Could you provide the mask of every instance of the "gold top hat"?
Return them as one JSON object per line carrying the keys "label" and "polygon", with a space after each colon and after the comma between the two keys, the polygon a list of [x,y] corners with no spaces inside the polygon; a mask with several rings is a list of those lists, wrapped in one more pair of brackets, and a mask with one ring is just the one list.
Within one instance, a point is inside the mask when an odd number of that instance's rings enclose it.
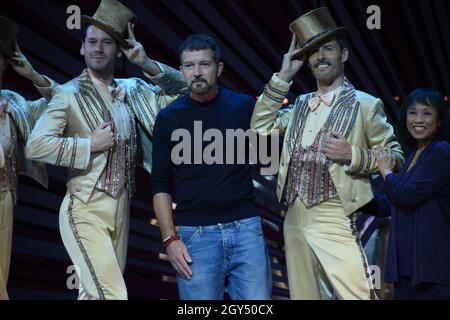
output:
{"label": "gold top hat", "polygon": [[324,42],[334,36],[346,37],[348,33],[347,27],[337,27],[329,12],[328,8],[322,7],[313,10],[301,16],[292,22],[289,27],[291,31],[295,34],[298,44],[301,49],[298,54],[296,54],[295,58],[300,58],[306,54],[308,50],[317,45]]}
{"label": "gold top hat", "polygon": [[14,56],[15,48],[15,41],[18,34],[19,30],[16,24],[10,20],[0,15],[0,52],[6,55],[7,58],[10,58]]}
{"label": "gold top hat", "polygon": [[122,46],[128,49],[129,45],[125,40],[127,35],[127,23],[137,20],[136,15],[128,8],[116,0],[102,0],[98,8],[93,17],[82,15],[81,22],[85,25],[93,25],[104,31],[114,39]]}

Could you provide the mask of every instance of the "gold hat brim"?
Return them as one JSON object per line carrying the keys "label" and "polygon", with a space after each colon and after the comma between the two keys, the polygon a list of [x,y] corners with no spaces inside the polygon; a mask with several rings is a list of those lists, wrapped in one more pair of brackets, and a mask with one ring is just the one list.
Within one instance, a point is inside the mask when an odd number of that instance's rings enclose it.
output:
{"label": "gold hat brim", "polygon": [[[325,31],[306,43],[301,49],[294,57],[294,59],[302,60],[309,57],[306,56],[309,50],[318,45],[326,42],[334,37],[343,38],[347,38],[348,34],[348,27],[335,27]],[[298,46],[298,41],[297,44]]]}
{"label": "gold hat brim", "polygon": [[130,48],[129,44],[126,42],[124,36],[115,31],[114,29],[107,25],[89,16],[82,15],[81,17],[81,21],[84,26],[94,25],[100,29],[105,32],[118,42],[119,46],[123,47],[126,49]]}

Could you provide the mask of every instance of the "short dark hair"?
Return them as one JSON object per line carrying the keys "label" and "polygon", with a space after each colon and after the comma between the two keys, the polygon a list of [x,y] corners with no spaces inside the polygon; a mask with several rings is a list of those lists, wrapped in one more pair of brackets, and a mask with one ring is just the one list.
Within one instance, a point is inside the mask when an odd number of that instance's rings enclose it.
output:
{"label": "short dark hair", "polygon": [[182,53],[187,50],[190,51],[198,51],[207,49],[211,49],[214,55],[214,59],[217,65],[221,60],[221,54],[219,45],[217,41],[211,36],[207,34],[203,33],[198,33],[190,36],[183,42],[179,50],[179,55],[180,63],[183,64],[182,57]]}
{"label": "short dark hair", "polygon": [[402,104],[400,109],[398,121],[398,126],[399,138],[403,145],[408,148],[416,148],[417,146],[415,139],[411,135],[408,130],[406,124],[407,112],[410,107],[416,104],[420,104],[435,107],[438,112],[439,119],[441,123],[437,137],[446,140],[450,142],[450,119],[448,107],[444,99],[443,95],[436,90],[431,88],[418,88],[411,92],[406,98]]}
{"label": "short dark hair", "polygon": [[349,46],[347,41],[344,39],[336,38],[338,39],[334,39],[336,40],[339,47],[341,51],[342,52],[344,48],[348,48],[346,49],[349,50]]}
{"label": "short dark hair", "polygon": [[82,41],[85,42],[87,34],[87,30],[90,25],[83,25],[81,29]]}

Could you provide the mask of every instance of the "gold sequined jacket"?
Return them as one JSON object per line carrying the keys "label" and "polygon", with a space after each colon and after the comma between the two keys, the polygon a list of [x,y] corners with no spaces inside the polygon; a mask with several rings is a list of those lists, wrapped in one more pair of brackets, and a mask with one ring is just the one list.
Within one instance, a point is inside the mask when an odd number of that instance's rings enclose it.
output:
{"label": "gold sequined jacket", "polygon": [[29,101],[17,93],[9,90],[1,90],[1,96],[7,101],[9,110],[4,116],[1,124],[8,124],[0,129],[3,135],[7,136],[11,141],[11,149],[9,154],[5,154],[3,148],[0,147],[0,167],[2,188],[7,188],[13,192],[17,190],[17,175],[25,175],[30,177],[47,188],[48,180],[45,164],[37,161],[33,161],[26,158],[24,153],[25,145],[34,126],[39,117],[40,117],[47,107],[47,101],[50,101],[54,88],[58,85],[51,78],[45,77],[51,84],[47,87],[36,87],[43,98],[33,101]]}
{"label": "gold sequined jacket", "polygon": [[[370,181],[370,176],[378,171],[376,161],[372,153],[372,148],[378,145],[391,148],[396,160],[396,168],[400,168],[404,161],[403,151],[394,134],[393,128],[387,121],[382,101],[366,93],[357,90],[346,80],[344,86],[346,88],[333,106],[336,110],[330,114],[329,127],[335,131],[342,131],[352,149],[352,162],[350,166],[331,161],[325,169],[329,171],[330,176],[345,211],[349,215],[370,201],[373,197]],[[278,200],[282,202],[292,157],[296,149],[295,141],[308,114],[307,101],[314,95],[310,94],[301,95],[289,107],[281,112],[279,110],[292,84],[283,81],[274,75],[271,80],[265,87],[264,91],[257,101],[251,120],[251,128],[262,134],[271,134],[276,130],[284,137],[276,190]],[[310,171],[304,179],[314,179]],[[318,190],[311,190],[312,194]],[[305,192],[301,188],[299,192]],[[337,117],[332,117],[334,113]]]}
{"label": "gold sequined jacket", "polygon": [[[103,112],[105,104],[91,81],[88,73],[85,69],[80,76],[56,88],[48,108],[36,124],[27,143],[25,152],[28,158],[69,168],[69,176],[67,187],[71,193],[85,203],[88,202],[99,178],[107,164],[107,152],[91,154],[90,138],[94,130],[101,124],[106,122]],[[153,78],[143,72],[155,85],[146,82],[139,78],[119,79],[114,79],[114,83],[125,89],[125,103],[132,113],[134,124],[140,137],[136,137],[138,153],[143,153],[140,158],[143,166],[147,171],[151,172],[151,136],[156,116],[160,110],[174,101],[186,89],[184,80],[180,72],[161,63],[157,63],[162,72]]]}

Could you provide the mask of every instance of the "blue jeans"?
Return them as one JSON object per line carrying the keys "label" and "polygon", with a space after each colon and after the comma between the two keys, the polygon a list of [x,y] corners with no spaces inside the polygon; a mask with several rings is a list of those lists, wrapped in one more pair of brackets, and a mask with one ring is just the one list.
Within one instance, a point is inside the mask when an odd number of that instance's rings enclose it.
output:
{"label": "blue jeans", "polygon": [[181,239],[185,244],[192,259],[191,269],[193,273],[190,281],[177,274],[177,281],[181,300],[223,300],[224,290],[227,282],[227,292],[232,300],[270,300],[272,292],[272,277],[271,266],[267,248],[262,229],[260,216],[227,223],[208,226],[179,226],[178,232]]}

